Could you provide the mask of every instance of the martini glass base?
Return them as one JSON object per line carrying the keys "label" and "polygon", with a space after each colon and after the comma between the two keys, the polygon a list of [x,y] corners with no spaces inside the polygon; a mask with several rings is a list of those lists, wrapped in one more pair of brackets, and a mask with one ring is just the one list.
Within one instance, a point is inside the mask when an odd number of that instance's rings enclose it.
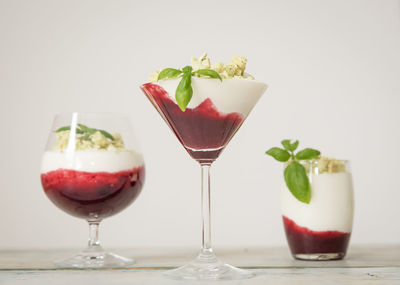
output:
{"label": "martini glass base", "polygon": [[134,260],[117,255],[116,254],[102,251],[103,252],[96,252],[84,251],[76,255],[71,258],[55,262],[55,265],[60,268],[100,268],[125,267],[134,263]]}
{"label": "martini glass base", "polygon": [[172,270],[167,271],[163,273],[164,276],[172,279],[185,280],[230,280],[247,279],[252,277],[255,275],[253,273],[246,270],[240,269],[230,265],[224,263],[217,259],[213,253],[209,254],[205,254],[201,253],[197,258],[188,264]]}

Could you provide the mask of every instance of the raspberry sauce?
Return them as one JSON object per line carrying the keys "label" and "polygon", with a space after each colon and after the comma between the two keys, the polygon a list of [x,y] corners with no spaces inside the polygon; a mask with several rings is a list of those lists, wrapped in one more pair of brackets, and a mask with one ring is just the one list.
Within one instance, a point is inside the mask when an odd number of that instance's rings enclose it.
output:
{"label": "raspberry sauce", "polygon": [[143,186],[145,171],[143,166],[135,169],[111,173],[105,172],[87,172],[64,169],[60,169],[41,174],[41,180],[45,193],[54,204],[58,207],[71,215],[89,220],[99,220],[113,215],[121,211],[132,203],[138,196]]}
{"label": "raspberry sauce", "polygon": [[284,226],[289,246],[293,255],[298,254],[312,254],[335,253],[340,253],[343,257],[346,253],[350,237],[350,233],[346,233],[337,231],[313,231],[306,228],[298,225],[292,220],[284,216],[283,217]]}
{"label": "raspberry sauce", "polygon": [[216,159],[235,133],[240,127],[244,120],[241,114],[235,112],[225,114],[218,111],[212,102],[210,98],[208,98],[195,108],[187,108],[184,113],[162,87],[151,83],[142,85],[142,89],[164,119],[168,124],[182,144],[193,158],[199,161],[208,161],[212,162]]}

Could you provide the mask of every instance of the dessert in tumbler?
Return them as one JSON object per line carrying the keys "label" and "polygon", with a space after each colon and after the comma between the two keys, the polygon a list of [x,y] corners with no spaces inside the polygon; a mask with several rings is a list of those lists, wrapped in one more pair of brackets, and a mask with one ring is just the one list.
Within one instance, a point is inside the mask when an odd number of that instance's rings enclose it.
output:
{"label": "dessert in tumbler", "polygon": [[340,259],[345,256],[349,242],[352,228],[353,218],[353,199],[352,178],[347,166],[348,162],[325,158],[321,158],[316,160],[306,161],[304,164],[310,177],[312,194],[310,202],[307,204],[301,202],[292,195],[285,185],[282,189],[281,195],[282,207],[282,212],[285,231],[289,246],[294,257],[299,259],[314,260],[323,260]]}

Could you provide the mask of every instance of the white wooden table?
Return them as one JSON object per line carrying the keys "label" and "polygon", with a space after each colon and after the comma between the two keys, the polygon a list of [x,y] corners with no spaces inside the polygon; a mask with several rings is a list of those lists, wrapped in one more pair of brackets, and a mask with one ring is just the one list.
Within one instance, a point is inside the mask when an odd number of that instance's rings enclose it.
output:
{"label": "white wooden table", "polygon": [[[254,272],[256,276],[248,280],[228,281],[212,281],[200,282],[202,284],[293,284],[297,285],[308,284],[400,284],[400,245],[391,245],[389,246],[352,246],[345,260],[337,261],[300,261],[292,259],[287,248],[257,248],[216,250],[217,255],[223,260],[230,264],[248,269]],[[70,284],[74,285],[89,284],[97,285],[110,284],[157,284],[163,285],[178,284],[200,284],[194,281],[178,281],[166,279],[161,275],[163,271],[185,264],[197,254],[197,250],[162,248],[140,248],[136,249],[117,250],[113,252],[136,258],[136,263],[128,268],[82,270],[60,269],[54,267],[52,261],[68,257],[74,254],[77,250],[36,250],[0,251],[0,285],[33,284],[47,285]]]}

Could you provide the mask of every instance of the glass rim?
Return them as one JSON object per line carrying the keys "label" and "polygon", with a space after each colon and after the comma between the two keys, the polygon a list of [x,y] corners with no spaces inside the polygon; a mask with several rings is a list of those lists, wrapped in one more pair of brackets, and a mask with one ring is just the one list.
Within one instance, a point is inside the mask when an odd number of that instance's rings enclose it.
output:
{"label": "glass rim", "polygon": [[[326,157],[329,159],[332,159],[336,161],[338,161],[344,164],[349,164],[350,162],[350,160],[346,159],[338,159],[330,157]],[[308,159],[302,161],[318,162],[320,160],[315,158],[313,159]]]}
{"label": "glass rim", "polygon": [[[262,81],[255,79],[242,78],[238,78],[232,77],[234,78],[223,78],[223,80],[228,80],[226,81],[233,80],[231,81],[238,80],[244,80],[255,83],[262,84],[266,85],[267,88],[270,86],[266,83]],[[149,83],[156,84],[158,84],[158,81],[149,81],[142,84],[140,84],[140,88]],[[192,80],[210,80],[210,78],[197,77],[193,77]],[[178,77],[176,78],[170,78],[165,80],[169,80],[172,81],[175,80],[180,80],[181,78],[182,77]]]}
{"label": "glass rim", "polygon": [[54,113],[53,116],[54,118],[64,116],[71,116],[74,114],[82,115],[95,116],[113,117],[117,117],[123,119],[128,119],[129,121],[130,117],[126,113],[108,112],[76,112],[72,111],[70,112],[64,112]]}

